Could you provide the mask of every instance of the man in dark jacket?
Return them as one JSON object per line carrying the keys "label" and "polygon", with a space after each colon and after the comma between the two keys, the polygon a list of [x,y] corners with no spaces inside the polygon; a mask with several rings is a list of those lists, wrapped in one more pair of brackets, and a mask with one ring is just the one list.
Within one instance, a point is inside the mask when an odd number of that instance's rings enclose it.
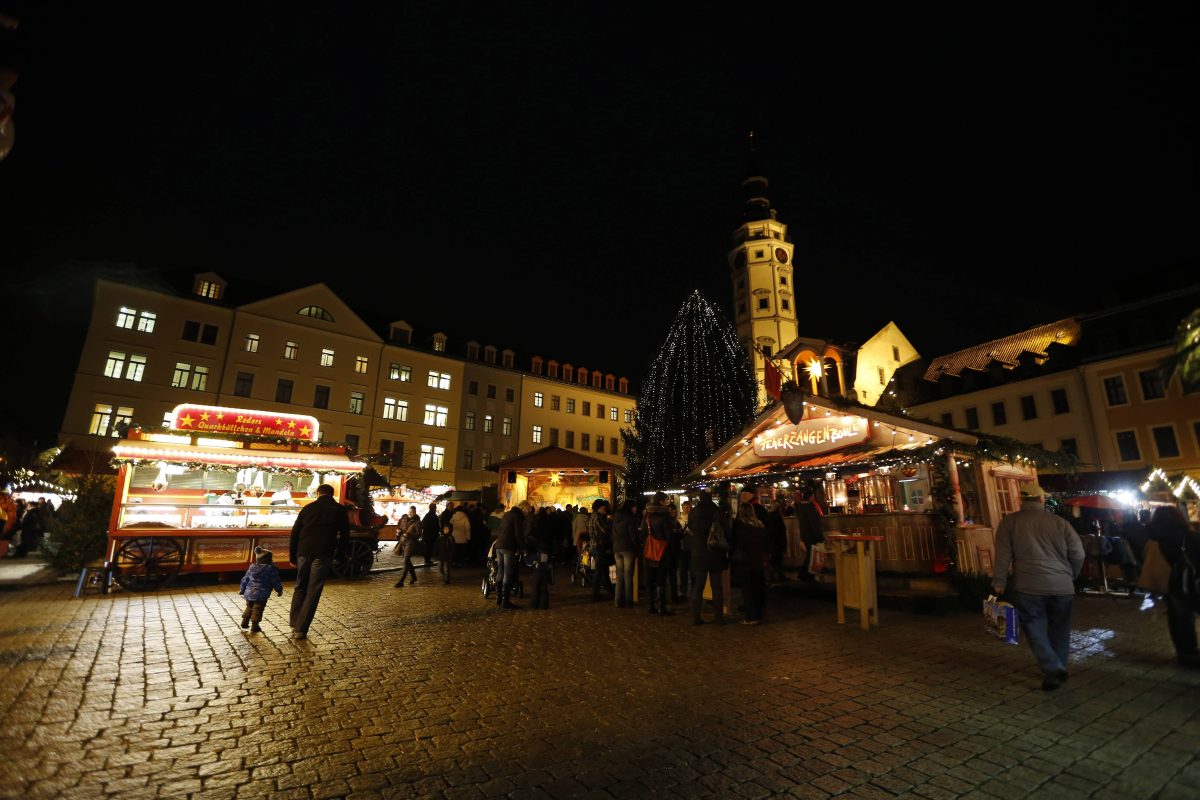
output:
{"label": "man in dark jacket", "polygon": [[316,610],[336,550],[348,543],[350,530],[347,508],[335,500],[333,487],[323,483],[317,490],[317,498],[301,510],[292,529],[289,547],[289,560],[298,567],[290,614],[290,622],[296,639],[305,639]]}
{"label": "man in dark jacket", "polygon": [[730,521],[714,502],[710,492],[702,491],[698,501],[692,506],[688,519],[688,526],[693,533],[691,557],[693,582],[692,604],[693,624],[698,626],[704,622],[701,613],[706,579],[710,582],[716,624],[724,624],[724,582],[729,563],[729,550],[708,546],[709,533],[715,521],[725,535],[726,541],[730,541]]}
{"label": "man in dark jacket", "polygon": [[505,608],[517,608],[510,600],[510,595],[516,583],[518,570],[518,558],[520,553],[528,549],[527,531],[531,523],[532,504],[526,499],[507,512],[501,520],[500,531],[495,546],[500,578],[500,589],[497,594],[497,606]]}
{"label": "man in dark jacket", "polygon": [[437,511],[436,503],[430,503],[427,513],[421,520],[421,536],[424,558],[424,568],[428,568],[436,563],[433,558],[435,545],[438,537],[442,531],[442,526]]}

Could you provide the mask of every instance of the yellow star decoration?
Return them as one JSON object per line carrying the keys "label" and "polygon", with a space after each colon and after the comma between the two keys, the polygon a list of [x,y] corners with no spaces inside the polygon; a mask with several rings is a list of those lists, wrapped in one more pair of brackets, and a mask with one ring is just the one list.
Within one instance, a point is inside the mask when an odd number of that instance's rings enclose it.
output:
{"label": "yellow star decoration", "polygon": [[201,421],[205,421],[206,422],[209,420],[210,416],[209,412],[205,411],[200,416]]}
{"label": "yellow star decoration", "polygon": [[306,425],[300,429],[301,434],[307,437],[311,433],[311,429]]}
{"label": "yellow star decoration", "polygon": [[190,427],[195,420],[195,418],[189,415],[186,415],[180,419],[180,427]]}
{"label": "yellow star decoration", "polygon": [[223,420],[224,414],[222,413],[217,413],[217,416],[216,414],[218,421]]}
{"label": "yellow star decoration", "polygon": [[278,418],[276,418],[274,423],[276,427],[280,427],[283,423],[282,419]]}
{"label": "yellow star decoration", "polygon": [[289,420],[287,424],[289,429],[295,429],[296,425],[296,421],[294,420]]}

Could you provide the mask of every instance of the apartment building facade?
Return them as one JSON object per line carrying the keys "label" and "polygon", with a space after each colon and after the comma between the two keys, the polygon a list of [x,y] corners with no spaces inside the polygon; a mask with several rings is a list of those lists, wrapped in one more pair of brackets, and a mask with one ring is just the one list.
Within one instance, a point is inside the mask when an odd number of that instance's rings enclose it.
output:
{"label": "apartment building facade", "polygon": [[[196,275],[190,293],[132,286],[102,279],[96,282],[91,318],[60,431],[60,441],[99,446],[134,425],[149,429],[160,427],[178,404],[187,403],[307,414],[319,419],[321,440],[341,442],[370,459],[389,483],[420,488],[441,485],[474,490],[498,482],[488,464],[537,447],[522,431],[521,409],[534,407],[511,349],[500,352],[468,341],[465,357],[448,353],[448,336],[437,331],[425,347],[413,342],[414,329],[402,320],[387,324],[384,338],[324,284],[316,284],[233,306],[224,302],[229,287],[218,275]],[[587,452],[598,452],[595,438],[603,431],[605,452],[620,435],[607,418],[588,422]],[[580,402],[615,408],[620,403],[615,392],[572,386]],[[623,401],[631,410],[634,400],[626,394]],[[575,448],[584,450],[582,434]]]}

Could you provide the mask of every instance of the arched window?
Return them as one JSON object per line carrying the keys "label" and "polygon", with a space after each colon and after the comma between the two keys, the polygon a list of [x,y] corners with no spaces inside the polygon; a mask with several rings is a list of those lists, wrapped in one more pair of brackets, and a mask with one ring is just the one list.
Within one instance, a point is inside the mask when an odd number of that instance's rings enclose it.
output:
{"label": "arched window", "polygon": [[592,384],[594,388],[601,388],[603,380],[603,375],[598,370],[592,373]]}
{"label": "arched window", "polygon": [[578,383],[582,385],[587,385],[588,381],[589,371],[585,368],[581,367],[577,369],[577,373]]}
{"label": "arched window", "polygon": [[327,310],[319,306],[312,305],[301,308],[297,313],[300,315],[329,322],[334,322],[334,320]]}

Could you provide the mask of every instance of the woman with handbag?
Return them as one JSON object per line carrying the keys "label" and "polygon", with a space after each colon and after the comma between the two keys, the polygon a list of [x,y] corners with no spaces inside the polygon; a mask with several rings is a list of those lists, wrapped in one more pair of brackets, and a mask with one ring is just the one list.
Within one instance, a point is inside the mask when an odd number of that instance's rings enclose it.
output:
{"label": "woman with handbag", "polygon": [[643,555],[647,574],[647,588],[650,598],[649,613],[671,616],[674,612],[670,609],[666,575],[668,567],[667,548],[672,528],[675,523],[668,507],[670,501],[667,495],[660,491],[655,493],[653,501],[647,508],[644,516],[643,531],[645,538]]}
{"label": "woman with handbag", "polygon": [[687,522],[689,528],[694,532],[691,552],[692,588],[691,604],[693,625],[703,625],[702,611],[706,581],[711,588],[712,602],[716,625],[724,624],[724,593],[725,573],[728,568],[729,536],[730,527],[727,515],[715,503],[710,492],[704,489],[690,511]]}
{"label": "woman with handbag", "polygon": [[1192,564],[1200,565],[1200,538],[1190,528],[1187,518],[1178,506],[1158,506],[1153,512],[1147,527],[1148,540],[1157,543],[1160,552],[1172,567],[1172,578],[1166,595],[1167,615],[1169,632],[1180,664],[1189,667],[1200,667],[1200,653],[1198,649],[1195,616],[1190,597],[1182,592],[1174,579],[1176,570],[1181,566],[1185,558],[1190,558]]}

